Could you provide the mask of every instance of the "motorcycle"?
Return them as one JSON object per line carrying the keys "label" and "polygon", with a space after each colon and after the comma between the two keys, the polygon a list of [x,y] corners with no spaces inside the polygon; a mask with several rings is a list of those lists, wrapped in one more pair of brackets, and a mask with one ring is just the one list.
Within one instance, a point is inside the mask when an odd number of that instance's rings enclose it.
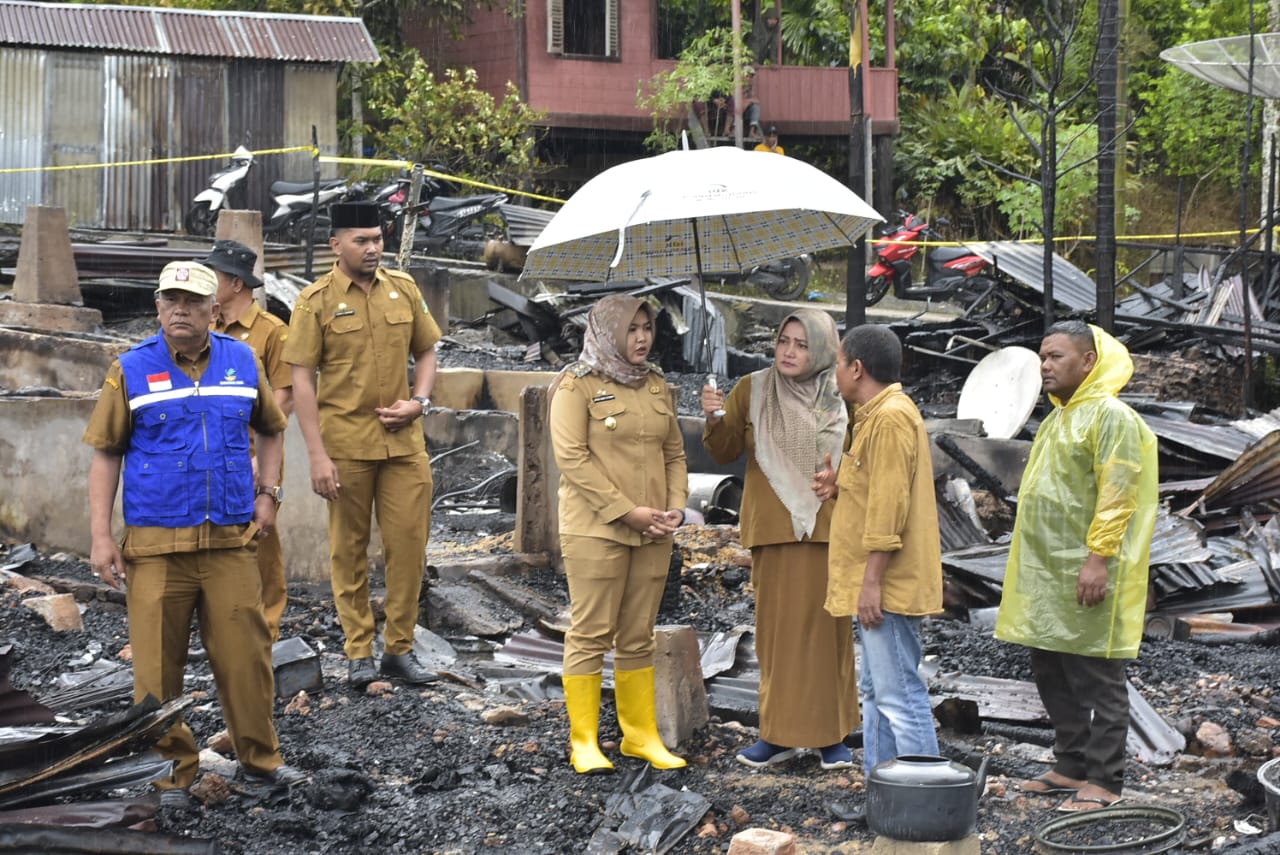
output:
{"label": "motorcycle", "polygon": [[384,209],[384,240],[389,251],[398,251],[403,235],[405,216],[412,207],[418,210],[418,218],[413,239],[413,251],[479,260],[489,239],[502,239],[504,229],[494,224],[493,218],[502,219],[501,206],[508,202],[506,194],[496,193],[459,197],[442,195],[446,187],[435,178],[425,177],[420,200],[415,206],[407,203],[409,179],[399,178],[393,181],[401,187],[397,190],[389,183],[375,193],[375,199]]}
{"label": "motorcycle", "polygon": [[[898,229],[882,236],[884,242],[873,244],[878,261],[866,272],[866,303],[871,306],[882,299],[892,286],[895,298],[916,300],[949,299],[965,307],[964,316],[981,319],[991,317],[1010,307],[1001,282],[986,260],[964,247],[935,247],[925,255],[925,281],[923,285],[912,284],[912,262],[921,249],[917,241],[939,240],[942,236],[926,221],[914,214],[900,210]],[[951,225],[945,218],[936,221],[941,228]]]}
{"label": "motorcycle", "polygon": [[[273,182],[269,189],[274,209],[262,228],[266,238],[301,244],[306,238],[313,205],[317,207],[311,234],[312,240],[326,241],[332,224],[327,209],[333,203],[361,199],[368,190],[364,182],[350,183],[343,178],[320,181],[318,196],[314,182]],[[184,216],[184,227],[189,235],[209,237],[214,235],[220,209],[228,207],[230,194],[246,180],[255,162],[252,153],[242,145],[233,152],[231,165],[213,174],[209,180],[210,186],[196,195],[191,206]]]}
{"label": "motorcycle", "polygon": [[774,299],[789,301],[801,298],[808,290],[813,260],[811,255],[804,254],[799,256],[784,258],[754,267],[743,274],[731,273],[704,274],[704,281],[718,281],[722,283],[748,284],[757,287]]}
{"label": "motorcycle", "polygon": [[[310,243],[327,241],[331,228],[331,220],[328,209],[332,204],[363,199],[368,185],[364,182],[349,183],[346,179],[327,179],[319,182],[318,189],[313,182],[273,182],[269,188],[275,208],[264,227],[264,234],[279,236],[293,243],[306,243],[310,227]],[[311,217],[313,205],[315,209],[314,222]]]}
{"label": "motorcycle", "polygon": [[211,175],[209,179],[210,186],[196,195],[191,206],[184,215],[183,222],[184,229],[190,236],[214,236],[219,211],[224,207],[231,192],[246,179],[254,163],[254,155],[242,144],[232,154],[231,165]]}

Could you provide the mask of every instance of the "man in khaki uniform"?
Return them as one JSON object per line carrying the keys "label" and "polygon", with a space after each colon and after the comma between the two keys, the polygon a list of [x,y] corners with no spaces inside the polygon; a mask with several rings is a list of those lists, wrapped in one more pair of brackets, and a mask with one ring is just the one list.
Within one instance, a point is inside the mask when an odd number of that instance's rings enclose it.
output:
{"label": "man in khaki uniform", "polygon": [[[292,365],[294,398],[299,422],[307,444],[313,491],[328,500],[332,590],[346,640],[350,685],[358,690],[374,680],[373,646],[375,623],[369,597],[367,550],[375,508],[384,547],[386,570],[385,652],[379,672],[412,684],[425,684],[438,678],[418,664],[411,653],[429,531],[432,478],[420,417],[426,413],[436,374],[435,344],[442,335],[412,278],[403,272],[381,268],[382,234],[378,207],[366,202],[332,206],[334,268],[302,293],[294,307],[284,359]],[[409,390],[407,360],[414,357],[414,386]]]}
{"label": "man in khaki uniform", "polygon": [[[253,296],[253,290],[263,285],[254,272],[258,254],[245,244],[232,240],[217,240],[209,255],[200,261],[216,272],[218,282],[213,329],[248,344],[262,361],[274,398],[287,419],[293,411],[291,366],[283,360],[283,348],[288,336],[288,327],[281,319],[259,307]],[[261,577],[263,608],[273,642],[280,640],[280,624],[287,602],[287,590],[282,546],[277,526],[272,526],[258,542],[257,561]],[[280,470],[272,478],[256,480],[278,485],[283,484],[283,448]]]}
{"label": "man in khaki uniform", "polygon": [[[110,368],[83,440],[94,448],[89,479],[93,568],[100,578],[117,589],[126,580],[135,702],[149,695],[166,700],[182,694],[192,614],[198,615],[225,722],[247,778],[288,785],[304,779],[303,772],[283,764],[272,720],[274,690],[269,633],[261,611],[260,582],[254,554],[255,539],[274,526],[278,494],[270,483],[254,488],[248,430],[256,430],[262,471],[277,472],[286,420],[268,389],[260,361],[246,345],[209,330],[216,286],[214,273],[196,262],[172,262],[163,269],[155,299],[162,332],[125,352]],[[177,763],[172,778],[160,784],[163,801],[181,803],[199,768],[198,750],[191,730],[180,721],[157,742],[157,750]],[[125,536],[119,546],[111,536],[111,514],[122,475]]]}

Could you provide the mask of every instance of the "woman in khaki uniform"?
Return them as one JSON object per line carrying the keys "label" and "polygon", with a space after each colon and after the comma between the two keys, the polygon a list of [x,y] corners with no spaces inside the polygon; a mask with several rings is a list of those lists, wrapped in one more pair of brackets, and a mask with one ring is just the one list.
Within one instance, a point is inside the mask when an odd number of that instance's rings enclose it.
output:
{"label": "woman in khaki uniform", "polygon": [[822,769],[851,767],[852,756],[842,739],[860,723],[854,665],[852,620],[848,617],[834,618],[822,609],[827,590],[828,538],[834,501],[822,501],[814,494],[814,474],[831,458],[839,460],[846,433],[847,412],[836,387],[834,373],[838,341],[834,321],[825,312],[804,309],[785,318],[775,341],[775,364],[738,382],[728,397],[710,386],[703,387],[701,402],[706,418],[704,445],[717,462],[728,463],[747,453],[747,468],[740,520],[742,544],[752,551],[752,580],[756,598],[756,648],[761,670],[759,696],[760,740],[736,756],[741,763],[760,768],[794,757],[802,748],[820,748]]}
{"label": "woman in khaki uniform", "polygon": [[604,654],[614,649],[615,694],[623,755],[641,758],[662,769],[683,767],[686,761],[666,750],[657,731],[654,689],[653,632],[671,556],[673,531],[683,522],[687,491],[687,469],[682,437],[667,385],[660,371],[646,361],[653,341],[653,314],[647,302],[624,294],[602,298],[589,314],[581,358],[551,383],[550,422],[554,452],[561,472],[559,491],[561,544],[571,603],[571,627],[566,636],[563,679],[571,728],[571,763],[579,773],[607,772],[614,767],[600,751],[597,740]]}

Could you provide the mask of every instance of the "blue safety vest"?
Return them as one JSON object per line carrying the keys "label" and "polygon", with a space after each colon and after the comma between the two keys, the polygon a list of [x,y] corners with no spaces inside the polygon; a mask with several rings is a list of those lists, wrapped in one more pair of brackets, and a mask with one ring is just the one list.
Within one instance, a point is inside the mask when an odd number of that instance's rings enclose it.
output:
{"label": "blue safety vest", "polygon": [[193,381],[175,365],[163,337],[158,335],[142,342],[120,356],[133,423],[130,446],[124,456],[123,507],[126,525],[175,528],[199,525],[208,520],[219,525],[243,524],[253,519],[254,487],[249,441],[249,421],[258,393],[258,372],[251,347],[223,334],[211,332],[210,361],[199,381]]}

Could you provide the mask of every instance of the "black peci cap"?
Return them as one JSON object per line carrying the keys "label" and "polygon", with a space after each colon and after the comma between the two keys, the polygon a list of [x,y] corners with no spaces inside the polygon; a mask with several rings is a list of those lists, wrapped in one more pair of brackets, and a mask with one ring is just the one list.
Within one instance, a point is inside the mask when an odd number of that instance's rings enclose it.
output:
{"label": "black peci cap", "polygon": [[346,203],[335,204],[330,207],[331,223],[334,230],[350,228],[381,228],[381,219],[379,207],[375,204],[370,202],[350,202]]}

